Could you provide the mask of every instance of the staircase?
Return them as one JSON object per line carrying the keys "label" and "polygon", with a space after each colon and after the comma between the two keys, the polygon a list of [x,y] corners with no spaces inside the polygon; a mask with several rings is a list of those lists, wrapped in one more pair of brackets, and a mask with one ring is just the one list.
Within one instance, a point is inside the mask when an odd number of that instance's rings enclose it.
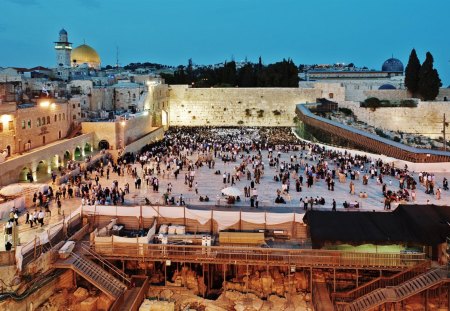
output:
{"label": "staircase", "polygon": [[415,277],[397,286],[391,287],[380,288],[369,293],[359,298],[345,306],[344,311],[360,311],[369,310],[388,302],[399,302],[443,282],[447,281],[447,271],[438,268],[430,270]]}
{"label": "staircase", "polygon": [[431,261],[425,261],[391,276],[383,276],[376,278],[371,281],[357,287],[351,290],[344,292],[336,292],[331,294],[332,300],[336,305],[340,305],[344,304],[349,303],[365,295],[370,293],[375,290],[380,288],[384,288],[390,286],[396,286],[401,284],[406,281],[411,279],[429,270],[431,266]]}
{"label": "staircase", "polygon": [[107,272],[100,266],[96,264],[90,260],[72,253],[69,258],[64,260],[55,262],[54,265],[55,268],[60,268],[71,269],[84,278],[114,300],[121,296],[127,289],[127,286],[121,282],[113,276]]}

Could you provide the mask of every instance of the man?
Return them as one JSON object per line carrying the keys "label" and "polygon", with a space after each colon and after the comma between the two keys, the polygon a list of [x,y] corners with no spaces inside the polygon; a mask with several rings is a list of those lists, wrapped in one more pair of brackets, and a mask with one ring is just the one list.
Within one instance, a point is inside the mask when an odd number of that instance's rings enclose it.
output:
{"label": "man", "polygon": [[332,211],[336,211],[336,203],[335,199],[333,199],[332,206]]}
{"label": "man", "polygon": [[44,219],[45,215],[43,211],[41,210],[43,209],[41,209],[38,214],[38,221],[41,225],[42,228],[44,225]]}

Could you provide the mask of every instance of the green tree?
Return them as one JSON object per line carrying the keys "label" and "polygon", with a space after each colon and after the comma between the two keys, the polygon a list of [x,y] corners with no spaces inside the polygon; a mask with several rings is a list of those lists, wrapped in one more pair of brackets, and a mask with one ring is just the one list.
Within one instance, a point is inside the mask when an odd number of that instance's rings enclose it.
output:
{"label": "green tree", "polygon": [[434,100],[437,96],[439,92],[439,89],[442,85],[439,75],[436,69],[433,68],[433,61],[434,63],[433,57],[430,52],[427,52],[425,61],[424,61],[419,72],[419,76],[418,91],[421,96],[424,100]]}
{"label": "green tree", "polygon": [[421,67],[421,65],[416,53],[415,49],[412,49],[411,53],[410,54],[408,63],[405,70],[405,85],[409,92],[414,95],[418,92],[419,84],[419,74]]}

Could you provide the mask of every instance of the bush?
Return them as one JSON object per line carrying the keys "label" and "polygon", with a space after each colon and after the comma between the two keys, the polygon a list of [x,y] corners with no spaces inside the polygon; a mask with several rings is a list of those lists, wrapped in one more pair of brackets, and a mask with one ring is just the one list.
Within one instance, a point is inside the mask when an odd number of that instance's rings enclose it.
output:
{"label": "bush", "polygon": [[396,136],[392,139],[396,142],[401,142],[401,138],[397,136]]}
{"label": "bush", "polygon": [[250,117],[251,115],[251,110],[247,108],[246,110],[245,108],[245,111],[246,117]]}
{"label": "bush", "polygon": [[384,133],[381,129],[375,129],[375,133],[379,136],[383,138],[389,138],[389,136]]}
{"label": "bush", "polygon": [[401,100],[400,103],[400,107],[417,107],[417,102],[411,99],[407,99],[405,100]]}
{"label": "bush", "polygon": [[339,111],[347,116],[349,116],[353,115],[353,111],[351,109],[347,108],[338,108]]}
{"label": "bush", "polygon": [[277,116],[281,115],[281,112],[278,110],[274,110],[273,113],[276,117]]}
{"label": "bush", "polygon": [[236,123],[240,125],[244,124],[244,121],[241,120]]}
{"label": "bush", "polygon": [[298,117],[299,116],[295,116],[293,119],[293,123],[296,124],[300,121]]}
{"label": "bush", "polygon": [[368,98],[360,105],[361,107],[370,108],[373,110],[380,107],[381,105],[381,103],[379,99],[375,97],[371,97],[369,98]]}
{"label": "bush", "polygon": [[262,110],[258,110],[257,112],[258,116],[258,118],[262,118],[264,114],[264,110],[260,109]]}

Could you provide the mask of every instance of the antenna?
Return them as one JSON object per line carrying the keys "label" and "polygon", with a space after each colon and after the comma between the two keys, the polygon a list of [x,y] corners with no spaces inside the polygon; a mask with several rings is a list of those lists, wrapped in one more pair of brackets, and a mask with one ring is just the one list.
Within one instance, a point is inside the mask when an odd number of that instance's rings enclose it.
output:
{"label": "antenna", "polygon": [[116,46],[116,68],[119,68],[119,48],[120,47]]}

